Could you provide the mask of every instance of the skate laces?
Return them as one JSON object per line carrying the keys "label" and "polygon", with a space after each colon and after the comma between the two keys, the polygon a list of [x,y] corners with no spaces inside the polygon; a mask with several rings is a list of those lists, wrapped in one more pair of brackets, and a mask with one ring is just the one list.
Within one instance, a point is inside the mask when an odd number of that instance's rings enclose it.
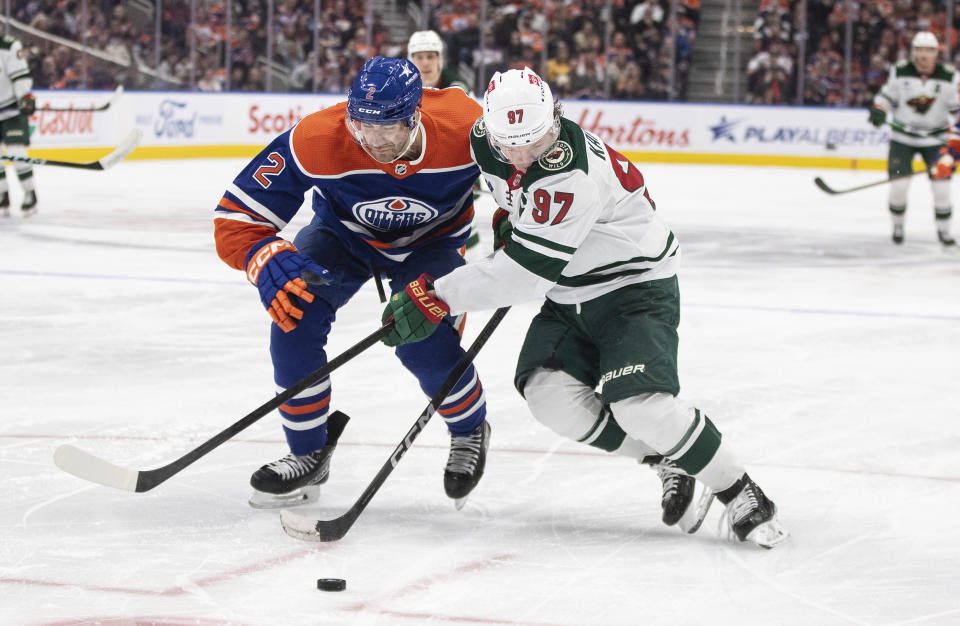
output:
{"label": "skate laces", "polygon": [[663,485],[663,490],[662,499],[666,500],[679,493],[683,474],[677,469],[671,465],[665,462],[661,462],[654,467]]}
{"label": "skate laces", "polygon": [[726,539],[733,540],[739,539],[735,529],[761,508],[760,493],[759,487],[751,481],[747,483],[736,497],[727,506],[723,516],[719,520],[719,534]]}
{"label": "skate laces", "polygon": [[479,458],[480,451],[482,447],[483,429],[482,425],[468,436],[459,436],[453,435],[451,439],[451,448],[446,467],[447,471],[471,475],[475,472]]}
{"label": "skate laces", "polygon": [[285,480],[307,474],[315,468],[318,462],[313,454],[302,456],[297,456],[291,453],[275,462],[270,463],[267,467],[281,478]]}

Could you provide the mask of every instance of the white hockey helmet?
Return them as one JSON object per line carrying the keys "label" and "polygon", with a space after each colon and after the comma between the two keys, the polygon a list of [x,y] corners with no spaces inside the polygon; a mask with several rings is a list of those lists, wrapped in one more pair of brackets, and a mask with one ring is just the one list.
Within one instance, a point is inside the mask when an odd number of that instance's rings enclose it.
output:
{"label": "white hockey helmet", "polygon": [[936,37],[932,32],[926,31],[919,31],[913,38],[911,44],[911,49],[922,48],[931,48],[939,50],[939,43]]}
{"label": "white hockey helmet", "polygon": [[[555,104],[550,86],[528,67],[521,70],[513,69],[506,72],[496,72],[491,79],[484,95],[483,118],[488,141],[496,158],[509,163],[498,146],[511,147],[521,147],[536,143],[552,131],[555,139],[559,134],[559,118],[555,114]],[[548,152],[555,143],[551,141],[544,152]]]}
{"label": "white hockey helmet", "polygon": [[407,48],[408,59],[412,60],[415,53],[422,52],[437,52],[439,56],[441,70],[442,69],[444,52],[444,43],[440,36],[433,30],[423,30],[412,33],[408,41]]}

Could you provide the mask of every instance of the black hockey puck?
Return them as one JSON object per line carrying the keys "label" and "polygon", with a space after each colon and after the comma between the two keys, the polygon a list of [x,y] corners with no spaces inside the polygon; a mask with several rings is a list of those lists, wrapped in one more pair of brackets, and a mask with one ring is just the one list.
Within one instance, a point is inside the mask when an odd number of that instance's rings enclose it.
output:
{"label": "black hockey puck", "polygon": [[322,578],[317,580],[317,589],[325,591],[343,591],[346,587],[346,583],[345,579],[333,578]]}

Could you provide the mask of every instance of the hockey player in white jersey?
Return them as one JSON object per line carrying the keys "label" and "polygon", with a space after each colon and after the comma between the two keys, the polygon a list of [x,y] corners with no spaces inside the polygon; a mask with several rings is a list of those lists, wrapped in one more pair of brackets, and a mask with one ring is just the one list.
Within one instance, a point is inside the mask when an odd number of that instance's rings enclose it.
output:
{"label": "hockey player in white jersey", "polygon": [[726,507],[727,527],[736,538],[770,549],[788,537],[773,504],[736,459],[713,422],[702,411],[679,400],[677,360],[679,311],[677,272],[680,256],[677,238],[657,216],[653,200],[639,171],[629,160],[561,114],[548,85],[528,68],[494,74],[485,94],[483,115],[470,131],[474,156],[500,208],[493,227],[505,244],[494,255],[434,280],[424,275],[390,300],[384,316],[393,316],[395,327],[386,343],[420,340],[436,322],[438,308],[454,315],[546,297],[544,305],[530,325],[518,361],[515,382],[535,418],[568,438],[640,460],[662,457],[663,464],[707,486]]}
{"label": "hockey player in white jersey", "polygon": [[[26,157],[29,144],[29,118],[35,110],[35,100],[31,92],[33,83],[23,48],[19,40],[10,36],[3,36],[0,40],[0,141],[8,154]],[[21,208],[24,216],[33,215],[36,211],[37,201],[32,167],[29,163],[15,162],[14,169],[24,192]],[[5,169],[0,163],[0,217],[9,217],[10,199]]]}
{"label": "hockey player in white jersey", "polygon": [[[925,162],[928,170],[935,168],[940,149],[945,143],[944,136],[960,110],[960,76],[952,66],[936,63],[939,47],[936,35],[922,30],[913,37],[911,45],[911,59],[902,61],[891,68],[888,80],[875,97],[869,113],[869,121],[878,128],[886,123],[892,127],[888,158],[888,172],[891,178],[901,177],[890,183],[888,203],[893,225],[892,239],[898,245],[904,240],[904,222],[910,178],[914,156],[919,153]],[[956,245],[950,233],[950,223],[952,208],[949,177],[937,178],[931,175],[934,215],[939,241],[946,246]]]}

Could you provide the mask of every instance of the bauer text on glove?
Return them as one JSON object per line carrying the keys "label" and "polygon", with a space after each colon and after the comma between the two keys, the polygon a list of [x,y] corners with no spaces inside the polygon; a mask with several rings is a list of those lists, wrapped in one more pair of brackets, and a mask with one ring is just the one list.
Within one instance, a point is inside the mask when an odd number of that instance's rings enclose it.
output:
{"label": "bauer text on glove", "polygon": [[383,324],[392,320],[394,324],[393,329],[382,341],[387,345],[393,347],[423,340],[432,334],[438,325],[449,312],[449,305],[429,294],[433,287],[433,278],[423,273],[418,279],[408,284],[404,290],[393,295],[388,302],[382,317]]}
{"label": "bauer text on glove", "polygon": [[258,288],[262,303],[275,323],[285,332],[289,332],[295,328],[298,320],[303,318],[302,302],[312,303],[315,295],[309,291],[306,279],[313,285],[321,286],[330,283],[330,275],[328,271],[303,254],[290,242],[278,237],[268,237],[256,243],[247,254],[246,271],[248,280]]}

